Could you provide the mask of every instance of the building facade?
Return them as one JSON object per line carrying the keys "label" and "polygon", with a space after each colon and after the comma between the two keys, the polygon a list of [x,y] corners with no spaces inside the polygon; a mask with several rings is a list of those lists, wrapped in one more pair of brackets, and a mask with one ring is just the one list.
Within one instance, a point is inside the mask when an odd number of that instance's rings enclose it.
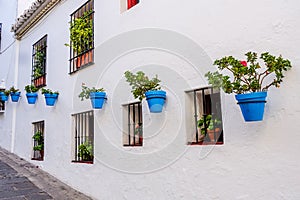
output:
{"label": "building facade", "polygon": [[[14,86],[22,91],[19,102],[7,101],[0,115],[0,146],[31,162],[78,190],[96,199],[298,199],[300,195],[299,157],[297,153],[300,149],[300,139],[296,126],[298,118],[300,95],[295,92],[300,84],[298,79],[300,59],[297,50],[300,43],[299,3],[295,1],[251,1],[242,4],[238,1],[222,2],[202,2],[194,0],[183,3],[179,0],[151,1],[120,1],[42,0],[33,1],[31,7],[15,20],[22,4],[0,1],[2,28],[0,66],[0,79],[4,79],[6,89]],[[209,87],[204,74],[210,70],[214,71],[213,61],[226,55],[232,55],[242,60],[247,51],[268,52],[274,55],[280,55],[291,60],[293,68],[287,72],[284,82],[279,89],[269,89],[263,122],[245,123],[233,96]],[[162,113],[151,113],[145,100],[141,102],[134,98],[123,74],[128,70],[135,72],[141,70],[151,77],[158,75],[163,89],[168,93]],[[44,97],[40,90],[36,104],[28,104],[23,87],[30,84],[60,92],[55,106],[46,106]],[[200,141],[201,129],[196,127],[200,117],[212,114],[218,117],[221,123],[217,138]],[[82,101],[78,96],[82,90],[82,85],[105,89],[107,97],[102,109],[93,109],[89,100]],[[90,30],[83,46],[70,42],[72,30],[80,22],[85,23],[86,29]],[[74,32],[74,38],[81,32]]]}

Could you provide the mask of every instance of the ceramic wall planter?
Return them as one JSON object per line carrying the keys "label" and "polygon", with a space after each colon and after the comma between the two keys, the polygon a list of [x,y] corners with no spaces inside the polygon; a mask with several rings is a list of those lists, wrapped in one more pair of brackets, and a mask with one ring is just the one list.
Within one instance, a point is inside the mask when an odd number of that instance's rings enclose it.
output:
{"label": "ceramic wall planter", "polygon": [[26,93],[27,100],[28,104],[35,104],[37,99],[38,95],[37,93]]}
{"label": "ceramic wall planter", "polygon": [[146,100],[147,100],[149,109],[151,113],[158,113],[162,112],[163,107],[166,99],[166,92],[161,90],[153,90],[145,92]]}
{"label": "ceramic wall planter", "polygon": [[104,102],[106,98],[106,93],[104,92],[91,92],[90,94],[90,98],[92,106],[95,109],[102,109]]}
{"label": "ceramic wall planter", "polygon": [[238,102],[239,105],[243,115],[244,119],[246,122],[255,121],[261,121],[263,120],[265,104],[266,102],[267,92],[252,92],[254,93],[238,94],[235,97]]}
{"label": "ceramic wall planter", "polygon": [[54,106],[58,97],[58,94],[54,93],[53,94],[47,93],[44,94],[46,103],[47,106]]}
{"label": "ceramic wall planter", "polygon": [[14,92],[16,93],[12,92],[10,94],[12,102],[18,102],[20,97],[21,92]]}
{"label": "ceramic wall planter", "polygon": [[0,92],[0,100],[3,101],[7,101],[8,100],[8,96],[3,93],[5,92]]}

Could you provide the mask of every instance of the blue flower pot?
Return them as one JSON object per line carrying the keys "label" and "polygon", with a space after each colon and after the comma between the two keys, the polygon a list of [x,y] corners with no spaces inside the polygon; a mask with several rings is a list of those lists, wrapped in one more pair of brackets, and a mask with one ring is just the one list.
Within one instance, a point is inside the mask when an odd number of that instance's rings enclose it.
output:
{"label": "blue flower pot", "polygon": [[27,97],[28,104],[35,104],[37,99],[38,94],[36,93],[26,93],[26,97]]}
{"label": "blue flower pot", "polygon": [[95,109],[100,109],[102,108],[106,97],[106,93],[104,92],[91,92],[90,94],[90,98],[92,106]]}
{"label": "blue flower pot", "polygon": [[235,97],[241,109],[244,119],[246,122],[251,121],[262,121],[263,119],[265,104],[266,102],[267,92],[255,92],[253,93],[241,94],[237,94]]}
{"label": "blue flower pot", "polygon": [[166,92],[161,90],[153,90],[145,92],[146,100],[147,100],[149,109],[151,113],[158,113],[162,112],[163,107],[166,99]]}
{"label": "blue flower pot", "polygon": [[0,92],[0,97],[1,101],[7,101],[8,100],[8,96],[5,95],[4,92]]}
{"label": "blue flower pot", "polygon": [[46,93],[44,94],[46,103],[47,106],[54,106],[55,103],[58,97],[58,94],[52,94]]}
{"label": "blue flower pot", "polygon": [[18,102],[20,97],[21,92],[12,93],[12,91],[10,94],[12,102]]}

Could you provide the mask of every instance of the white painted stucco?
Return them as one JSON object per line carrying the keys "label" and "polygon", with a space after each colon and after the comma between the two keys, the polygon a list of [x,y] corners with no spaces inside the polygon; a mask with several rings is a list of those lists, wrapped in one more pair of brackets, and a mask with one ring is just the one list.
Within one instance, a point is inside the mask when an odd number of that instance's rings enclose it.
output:
{"label": "white painted stucco", "polygon": [[[0,55],[0,78],[5,78],[7,87],[16,84],[22,91],[22,99],[17,103],[7,102],[6,113],[0,116],[0,145],[42,168],[71,186],[97,199],[300,199],[300,158],[297,153],[300,149],[300,137],[297,127],[300,95],[297,91],[300,85],[300,59],[298,50],[300,45],[300,3],[295,0],[270,0],[242,2],[237,0],[226,1],[206,1],[154,0],[142,1],[131,9],[120,14],[120,1],[95,1],[95,64],[69,76],[69,49],[63,45],[69,41],[69,26],[70,14],[86,1],[66,0],[60,3],[16,44]],[[250,50],[260,52],[268,51],[272,54],[282,56],[291,60],[293,67],[287,74],[280,89],[269,89],[264,121],[252,123],[245,123],[233,95],[222,94],[223,121],[225,138],[224,145],[214,146],[187,146],[187,135],[190,129],[187,125],[191,119],[190,106],[191,101],[185,91],[207,85],[203,74],[212,68],[212,61],[228,54],[243,59],[243,54]],[[145,101],[143,102],[144,132],[144,147],[126,148],[122,147],[123,105],[134,101],[130,89],[123,76],[124,70],[137,70],[141,69],[151,75],[158,74],[168,95],[166,104],[162,114],[150,114]],[[92,109],[88,100],[83,102],[77,97],[80,92],[82,81],[89,86],[104,87],[108,95],[108,99],[102,110],[95,110],[95,159],[93,165],[72,163],[72,114]],[[32,45],[46,34],[48,35],[47,50],[47,87],[61,92],[55,107],[46,107],[42,94],[35,105],[27,105],[24,86],[30,83],[32,51]],[[32,122],[45,120],[45,161],[31,161],[32,149]],[[13,6],[3,10],[4,1],[0,1],[0,19],[10,24],[14,22]],[[13,41],[12,35],[5,32],[5,38],[9,41]],[[11,43],[5,40],[2,47]]]}

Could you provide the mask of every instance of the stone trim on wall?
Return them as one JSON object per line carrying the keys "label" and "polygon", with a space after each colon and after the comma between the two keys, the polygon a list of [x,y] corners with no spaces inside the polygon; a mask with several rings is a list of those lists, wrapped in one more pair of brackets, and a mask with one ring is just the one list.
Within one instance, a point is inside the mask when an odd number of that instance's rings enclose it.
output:
{"label": "stone trim on wall", "polygon": [[19,17],[16,19],[16,23],[12,25],[11,30],[11,32],[14,32],[15,36],[16,39],[20,40],[24,34],[25,34],[37,23],[53,8],[61,1],[59,0],[36,0],[31,6],[29,9],[25,10],[23,14]]}

